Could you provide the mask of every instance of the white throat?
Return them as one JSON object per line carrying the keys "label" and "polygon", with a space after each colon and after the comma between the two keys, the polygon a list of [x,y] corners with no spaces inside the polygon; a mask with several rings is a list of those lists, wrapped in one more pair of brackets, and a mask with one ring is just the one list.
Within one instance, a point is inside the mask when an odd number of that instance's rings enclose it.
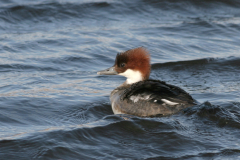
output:
{"label": "white throat", "polygon": [[124,76],[128,79],[126,81],[127,83],[128,84],[132,84],[143,80],[143,78],[141,72],[132,70],[131,69],[127,69],[125,72],[118,74]]}

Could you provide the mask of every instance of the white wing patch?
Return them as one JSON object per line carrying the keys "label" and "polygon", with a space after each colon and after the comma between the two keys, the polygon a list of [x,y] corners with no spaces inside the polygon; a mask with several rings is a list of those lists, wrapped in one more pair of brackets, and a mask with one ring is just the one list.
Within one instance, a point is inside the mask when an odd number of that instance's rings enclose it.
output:
{"label": "white wing patch", "polygon": [[172,102],[170,101],[165,99],[161,99],[162,101],[169,105],[176,105],[180,103]]}
{"label": "white wing patch", "polygon": [[150,96],[151,95],[146,95],[144,96],[131,96],[130,99],[135,103],[139,101],[140,100],[148,100]]}
{"label": "white wing patch", "polygon": [[[140,100],[147,100],[151,99],[150,96],[152,95],[143,95],[145,96],[141,95],[137,95],[139,96],[131,96],[130,99],[135,103],[139,101]],[[162,99],[160,100],[169,105],[176,105],[180,103],[173,102],[166,99]],[[154,102],[157,102],[157,100],[154,100]]]}

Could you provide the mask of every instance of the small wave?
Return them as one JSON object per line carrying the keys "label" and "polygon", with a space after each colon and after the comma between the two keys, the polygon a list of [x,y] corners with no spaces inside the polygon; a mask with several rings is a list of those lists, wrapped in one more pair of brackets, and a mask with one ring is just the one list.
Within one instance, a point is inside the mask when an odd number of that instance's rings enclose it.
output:
{"label": "small wave", "polygon": [[219,127],[231,127],[240,129],[240,122],[239,113],[236,115],[233,113],[220,106],[212,105],[211,103],[207,102],[203,103],[203,104],[188,108],[184,110],[184,113],[188,116],[192,115],[196,115],[201,118],[205,119],[205,118],[211,121],[216,122]]}
{"label": "small wave", "polygon": [[[96,10],[99,10],[102,15],[104,15],[106,10],[109,13],[114,14],[127,15],[136,13],[143,13],[149,10],[149,6],[162,9],[162,11],[171,9],[183,13],[181,14],[193,15],[193,12],[209,12],[212,10],[199,10],[199,7],[215,9],[216,5],[222,7],[229,6],[234,7],[240,6],[240,3],[234,0],[229,1],[225,0],[217,1],[218,2],[204,0],[206,1],[182,0],[177,2],[169,0],[159,1],[152,0],[150,1],[140,1],[137,3],[133,3],[125,1],[120,3],[104,1],[100,2],[65,2],[61,2],[39,3],[26,3],[11,5],[6,5],[0,8],[0,19],[4,20],[5,22],[12,23],[20,22],[28,20],[35,22],[49,22],[69,19],[74,18],[78,18],[82,19],[84,17],[89,18],[93,18],[100,13],[96,13]],[[186,5],[190,9],[186,10]]]}
{"label": "small wave", "polygon": [[189,155],[179,156],[176,158],[174,158],[170,156],[157,156],[149,158],[146,158],[146,160],[153,160],[166,159],[177,160],[182,159],[186,160],[199,159],[199,157],[201,157],[200,159],[229,159],[230,156],[232,160],[233,159],[238,159],[239,157],[240,150],[238,149],[222,149],[224,150],[216,151],[202,151],[199,153],[194,153]]}
{"label": "small wave", "polygon": [[232,66],[237,68],[235,69],[240,69],[240,58],[238,57],[230,57],[226,58],[208,58],[200,59],[185,61],[172,62],[162,63],[157,63],[152,65],[152,69],[168,68],[172,68],[174,70],[180,70],[184,68],[200,67],[205,66],[210,66],[218,68],[219,66],[223,67]]}
{"label": "small wave", "polygon": [[151,4],[157,7],[163,8],[164,4],[171,4],[171,7],[177,6],[180,7],[186,6],[193,5],[197,7],[203,7],[212,8],[213,5],[219,5],[235,7],[239,6],[240,4],[238,0],[210,0],[212,1],[206,0],[197,1],[193,0],[180,0],[176,2],[177,1],[171,0],[165,0],[161,1],[155,0],[146,0],[145,2],[149,4]]}
{"label": "small wave", "polygon": [[7,72],[18,71],[23,72],[27,71],[28,72],[32,70],[33,71],[61,71],[57,68],[49,67],[44,67],[32,65],[22,64],[1,64],[0,67],[0,72]]}
{"label": "small wave", "polygon": [[68,57],[48,58],[30,58],[24,61],[24,65],[23,63],[16,63],[12,62],[12,64],[0,64],[0,72],[4,72],[19,71],[21,72],[32,71],[72,71],[71,67],[85,68],[85,67],[90,65],[94,63],[95,60],[93,58],[89,58],[85,56],[66,56]]}
{"label": "small wave", "polygon": [[0,17],[3,20],[10,23],[22,22],[27,20],[31,20],[35,22],[42,21],[48,22],[52,22],[55,18],[57,20],[64,19],[62,20],[68,19],[74,17],[82,17],[83,15],[87,16],[89,12],[92,12],[89,10],[95,10],[95,8],[109,7],[109,3],[105,2],[85,3],[65,3],[53,2],[51,3],[26,3],[22,5],[20,5],[6,6],[1,8]]}
{"label": "small wave", "polygon": [[[151,77],[154,79],[158,79],[166,81],[169,83],[174,84],[183,88],[189,92],[190,91],[197,94],[202,93],[213,94],[218,97],[219,95],[219,100],[224,96],[226,100],[237,101],[238,97],[237,93],[240,89],[239,83],[240,79],[239,73],[240,71],[240,58],[236,57],[230,57],[228,58],[207,58],[195,60],[183,61],[176,62],[158,63],[152,65],[152,72]],[[208,101],[212,102],[215,101],[214,96],[208,97],[199,97],[203,99],[203,100],[196,98],[200,102]],[[221,94],[225,92],[227,94]],[[209,98],[208,100],[204,98]],[[210,99],[210,97],[214,98]]]}

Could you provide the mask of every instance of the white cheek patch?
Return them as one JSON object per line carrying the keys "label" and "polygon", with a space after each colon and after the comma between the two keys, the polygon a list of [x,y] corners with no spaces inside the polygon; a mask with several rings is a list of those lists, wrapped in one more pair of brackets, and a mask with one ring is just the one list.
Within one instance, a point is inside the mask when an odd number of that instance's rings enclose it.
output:
{"label": "white cheek patch", "polygon": [[131,69],[127,69],[125,72],[118,74],[124,76],[127,78],[127,84],[132,84],[143,80],[143,78],[141,72],[132,70]]}
{"label": "white cheek patch", "polygon": [[168,100],[164,99],[161,99],[162,101],[169,105],[177,105],[179,103],[172,102]]}

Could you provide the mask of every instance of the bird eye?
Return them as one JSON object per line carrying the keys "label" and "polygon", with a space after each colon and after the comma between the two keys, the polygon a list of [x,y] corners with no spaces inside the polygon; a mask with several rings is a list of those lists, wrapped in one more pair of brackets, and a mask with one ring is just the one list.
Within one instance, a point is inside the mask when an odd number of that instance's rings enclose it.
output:
{"label": "bird eye", "polygon": [[125,63],[123,63],[119,66],[124,67],[125,65]]}

